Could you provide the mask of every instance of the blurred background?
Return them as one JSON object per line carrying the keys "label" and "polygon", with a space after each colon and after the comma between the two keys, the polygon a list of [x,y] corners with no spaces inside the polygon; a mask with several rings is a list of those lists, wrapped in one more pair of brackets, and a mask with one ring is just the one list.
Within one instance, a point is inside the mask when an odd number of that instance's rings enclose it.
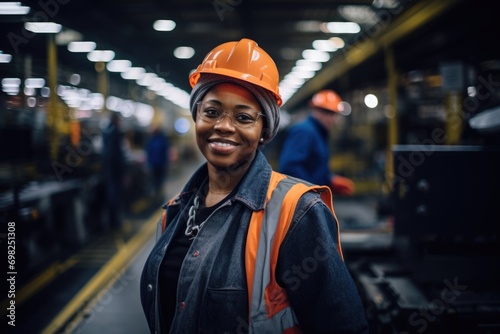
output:
{"label": "blurred background", "polygon": [[287,128],[307,116],[308,101],[320,89],[333,89],[344,99],[344,117],[330,129],[331,170],[355,181],[355,194],[333,198],[340,224],[345,260],[362,297],[372,333],[500,333],[499,240],[500,132],[500,63],[498,3],[492,0],[308,0],[188,0],[184,1],[44,0],[0,3],[0,239],[4,268],[0,295],[3,333],[149,333],[139,302],[138,282],[144,261],[153,244],[156,223],[161,214],[161,205],[174,195],[203,160],[195,144],[193,122],[188,108],[190,88],[187,78],[213,47],[227,41],[252,38],[276,61],[280,74],[280,91],[283,97],[280,132],[263,150],[275,169]]}

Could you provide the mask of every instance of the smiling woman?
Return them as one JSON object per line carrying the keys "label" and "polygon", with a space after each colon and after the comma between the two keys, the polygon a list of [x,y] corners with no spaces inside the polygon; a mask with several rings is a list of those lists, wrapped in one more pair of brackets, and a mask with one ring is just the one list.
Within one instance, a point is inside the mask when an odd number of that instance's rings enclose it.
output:
{"label": "smiling woman", "polygon": [[[179,195],[168,203],[160,224],[162,233],[147,260],[141,278],[141,301],[151,332],[158,333],[232,332],[267,333],[336,333],[367,333],[367,326],[362,305],[354,284],[343,260],[337,221],[333,210],[332,195],[328,187],[314,185],[273,171],[260,149],[276,135],[279,123],[279,107],[282,102],[278,89],[279,75],[273,60],[253,40],[243,39],[237,42],[227,42],[213,49],[190,77],[191,87],[190,107],[195,126],[197,146],[207,160],[193,175]],[[296,266],[302,262],[305,272]]]}
{"label": "smiling woman", "polygon": [[[211,89],[205,96],[202,105],[206,108],[198,108],[196,123],[196,135],[198,147],[207,160],[209,171],[213,169],[214,176],[229,168],[243,175],[256,155],[258,145],[263,141],[263,121],[259,115],[260,107],[258,102],[249,91],[238,85],[230,83],[222,83]],[[210,200],[214,193],[230,193],[240,178],[234,177],[234,182],[225,183],[215,182],[209,185],[209,192],[206,200]],[[226,113],[222,113],[213,108],[207,109],[207,104],[227,106],[236,111],[230,114]],[[245,113],[238,111],[244,109]],[[230,117],[223,117],[228,114]]]}

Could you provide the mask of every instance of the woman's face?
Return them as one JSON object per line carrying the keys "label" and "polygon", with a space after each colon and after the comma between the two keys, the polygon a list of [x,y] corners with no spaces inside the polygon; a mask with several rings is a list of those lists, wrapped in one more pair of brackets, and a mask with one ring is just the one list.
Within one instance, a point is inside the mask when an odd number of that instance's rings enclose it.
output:
{"label": "woman's face", "polygon": [[[244,120],[249,119],[248,116],[255,116],[262,111],[259,104],[250,92],[241,86],[229,83],[224,83],[216,86],[209,91],[204,97],[202,101],[202,107],[198,107],[196,118],[196,138],[198,147],[209,163],[217,169],[223,169],[243,167],[246,163],[248,166],[255,156],[263,130],[263,117],[256,117],[257,122],[247,128],[234,125],[239,122],[233,118],[239,116],[238,120]],[[214,111],[225,112],[233,117],[226,115],[219,121],[213,120],[212,123],[208,122],[200,117],[200,108],[204,108],[204,115],[214,115]]]}

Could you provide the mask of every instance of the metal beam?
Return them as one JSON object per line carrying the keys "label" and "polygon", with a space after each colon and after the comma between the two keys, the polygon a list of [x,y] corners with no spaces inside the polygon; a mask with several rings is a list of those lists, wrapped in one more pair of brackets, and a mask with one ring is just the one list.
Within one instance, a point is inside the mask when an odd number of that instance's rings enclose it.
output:
{"label": "metal beam", "polygon": [[[331,59],[321,71],[314,77],[307,82],[284,104],[283,108],[290,109],[307,99],[313,94],[374,55],[385,47],[391,46],[396,42],[421,27],[436,19],[445,12],[463,0],[422,0],[415,4],[391,22],[391,13],[388,9],[388,16],[382,19],[378,24],[367,31],[360,37],[358,42],[349,46],[342,50],[343,54]],[[400,13],[393,12],[392,15],[396,15]],[[382,28],[383,32],[378,33]]]}

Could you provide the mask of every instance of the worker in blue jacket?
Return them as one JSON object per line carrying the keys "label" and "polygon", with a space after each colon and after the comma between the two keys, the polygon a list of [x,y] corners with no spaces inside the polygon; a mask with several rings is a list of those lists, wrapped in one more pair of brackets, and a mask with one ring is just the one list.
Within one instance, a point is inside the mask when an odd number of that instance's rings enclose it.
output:
{"label": "worker in blue jacket", "polygon": [[342,100],[338,94],[331,90],[322,90],[315,94],[310,101],[310,105],[311,113],[305,120],[291,127],[288,131],[286,138],[284,142],[279,161],[279,172],[303,179],[314,184],[325,185],[329,186],[335,195],[352,195],[354,191],[354,183],[348,178],[338,175],[332,173],[329,168],[330,153],[329,146],[329,130],[339,116],[342,111]]}

